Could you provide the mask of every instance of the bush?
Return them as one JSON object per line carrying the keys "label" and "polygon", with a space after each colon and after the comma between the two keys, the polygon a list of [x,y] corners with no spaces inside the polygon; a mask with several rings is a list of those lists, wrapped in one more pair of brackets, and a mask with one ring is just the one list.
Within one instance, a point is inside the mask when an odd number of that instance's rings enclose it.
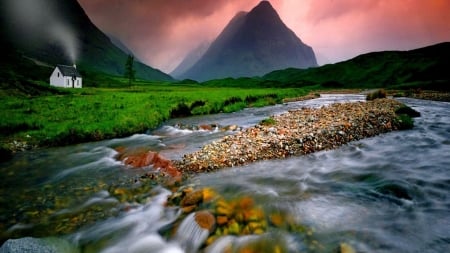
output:
{"label": "bush", "polygon": [[184,103],[179,103],[176,108],[173,108],[170,112],[170,116],[171,118],[186,117],[191,116],[191,110],[189,106],[188,106]]}
{"label": "bush", "polygon": [[366,100],[368,100],[368,101],[377,99],[382,98],[386,98],[387,96],[387,94],[385,90],[384,89],[380,89],[380,90],[375,91],[368,94],[367,93]]}
{"label": "bush", "polygon": [[205,105],[206,103],[205,101],[197,100],[198,101],[194,101],[191,105],[190,110],[192,110],[196,108],[197,107],[201,107]]}
{"label": "bush", "polygon": [[421,113],[415,110],[408,106],[404,105],[405,106],[402,106],[397,109],[396,109],[395,113],[398,115],[404,114],[409,116],[410,117],[414,118],[415,117],[420,117],[421,115]]}
{"label": "bush", "polygon": [[227,99],[224,102],[224,107],[229,106],[229,105],[242,102],[242,99],[239,97],[231,97]]}
{"label": "bush", "polygon": [[245,101],[247,104],[251,104],[255,102],[259,99],[259,97],[251,95],[247,95],[249,96],[246,96]]}
{"label": "bush", "polygon": [[262,125],[267,126],[271,126],[276,124],[277,123],[275,119],[271,118],[268,118],[263,120],[259,123]]}
{"label": "bush", "polygon": [[414,120],[409,116],[405,114],[402,114],[398,115],[395,122],[399,130],[403,130],[412,129],[414,126]]}

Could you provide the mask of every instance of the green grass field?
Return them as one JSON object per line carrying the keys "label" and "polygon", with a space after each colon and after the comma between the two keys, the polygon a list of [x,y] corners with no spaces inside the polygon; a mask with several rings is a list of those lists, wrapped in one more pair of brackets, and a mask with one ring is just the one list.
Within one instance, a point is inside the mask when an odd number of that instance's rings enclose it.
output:
{"label": "green grass field", "polygon": [[170,118],[184,116],[236,111],[246,107],[264,106],[281,102],[283,98],[297,97],[307,95],[310,89],[305,88],[300,89],[292,88],[286,89],[264,88],[231,88],[207,87],[196,84],[189,84],[145,83],[137,83],[136,86],[125,88],[99,88],[65,89],[61,93],[30,97],[24,96],[0,96],[0,129],[2,146],[8,148],[13,141],[26,142],[30,146],[58,146],[125,136],[146,131],[157,127],[164,121]]}

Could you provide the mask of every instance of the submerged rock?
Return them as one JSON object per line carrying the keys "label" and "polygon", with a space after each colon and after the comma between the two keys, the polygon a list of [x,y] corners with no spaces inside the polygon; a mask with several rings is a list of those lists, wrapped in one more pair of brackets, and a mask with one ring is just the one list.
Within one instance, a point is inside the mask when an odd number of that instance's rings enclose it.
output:
{"label": "submerged rock", "polygon": [[78,253],[79,251],[68,242],[62,239],[56,238],[47,238],[43,239],[30,237],[24,237],[26,238],[14,239],[10,239],[5,242],[0,248],[0,253],[25,253],[29,252],[48,253],[62,253],[60,252],[69,253]]}
{"label": "submerged rock", "polygon": [[339,253],[356,253],[356,252],[353,248],[353,247],[346,243],[341,243],[339,249]]}

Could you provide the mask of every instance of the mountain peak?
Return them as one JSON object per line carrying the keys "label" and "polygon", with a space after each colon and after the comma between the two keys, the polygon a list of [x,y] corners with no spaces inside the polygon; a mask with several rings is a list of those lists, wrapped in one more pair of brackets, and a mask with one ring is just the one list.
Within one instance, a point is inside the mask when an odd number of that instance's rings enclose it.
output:
{"label": "mountain peak", "polygon": [[196,79],[202,81],[217,78],[252,76],[256,76],[265,74],[274,70],[292,67],[299,68],[306,68],[318,65],[312,48],[302,42],[293,31],[288,28],[283,22],[277,12],[272,6],[269,1],[261,1],[248,13],[243,12],[239,13],[233,18],[200,59],[181,76],[184,78]]}
{"label": "mountain peak", "polygon": [[249,15],[252,15],[265,18],[274,17],[279,17],[276,11],[270,3],[269,1],[264,1],[266,0],[262,1],[255,7],[249,12]]}
{"label": "mountain peak", "polygon": [[274,10],[274,9],[270,3],[270,2],[266,0],[262,0],[254,9],[259,8],[257,9],[261,8],[270,9]]}

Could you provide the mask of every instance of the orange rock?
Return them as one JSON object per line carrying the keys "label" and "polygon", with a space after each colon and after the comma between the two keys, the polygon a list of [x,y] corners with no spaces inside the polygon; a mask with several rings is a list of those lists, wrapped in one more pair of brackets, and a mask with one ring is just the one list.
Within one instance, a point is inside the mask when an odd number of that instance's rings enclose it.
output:
{"label": "orange rock", "polygon": [[226,216],[217,216],[217,220],[216,220],[218,225],[221,226],[227,224],[228,220],[228,217]]}
{"label": "orange rock", "polygon": [[196,190],[198,191],[191,192],[186,195],[181,202],[181,206],[185,207],[186,206],[197,205],[203,201],[203,192],[200,190]]}
{"label": "orange rock", "polygon": [[244,210],[248,210],[252,208],[254,206],[254,202],[252,198],[247,196],[248,197],[244,197],[239,200],[239,207]]}
{"label": "orange rock", "polygon": [[199,129],[208,131],[212,131],[213,129],[211,125],[199,125]]}
{"label": "orange rock", "polygon": [[175,178],[181,178],[181,172],[175,168],[170,160],[166,159],[157,153],[152,151],[149,151],[144,149],[128,150],[123,147],[118,147],[115,149],[118,153],[116,159],[123,162],[125,164],[135,168],[139,168],[146,167],[152,165],[155,169],[159,169],[160,171],[169,175]]}
{"label": "orange rock", "polygon": [[191,205],[193,206],[187,206],[182,208],[183,213],[190,213],[194,211],[197,207],[196,205]]}
{"label": "orange rock", "polygon": [[284,223],[284,217],[279,213],[275,213],[271,215],[270,216],[270,220],[273,225],[277,227],[281,227]]}
{"label": "orange rock", "polygon": [[216,219],[215,218],[210,212],[206,211],[200,211],[196,213],[195,214],[195,220],[200,227],[207,230],[211,232],[215,227],[216,223]]}

